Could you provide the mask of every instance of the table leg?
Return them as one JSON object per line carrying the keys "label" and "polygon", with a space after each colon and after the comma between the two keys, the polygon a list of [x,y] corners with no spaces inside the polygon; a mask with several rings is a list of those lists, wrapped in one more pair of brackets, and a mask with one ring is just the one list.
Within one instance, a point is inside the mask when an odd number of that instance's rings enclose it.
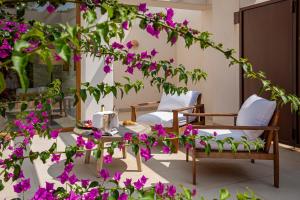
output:
{"label": "table leg", "polygon": [[138,171],[141,172],[142,170],[142,164],[141,160],[140,149],[137,153],[136,157],[137,167]]}
{"label": "table leg", "polygon": [[123,145],[122,150],[123,155],[123,159],[126,159],[127,157],[127,148],[125,143],[123,144],[121,145]]}
{"label": "table leg", "polygon": [[[85,157],[85,164],[91,163],[90,162],[91,150],[86,150]],[[90,135],[88,138],[88,141],[94,140],[93,139]]]}
{"label": "table leg", "polygon": [[101,149],[101,153],[99,158],[97,160],[97,165],[96,167],[97,173],[98,175],[101,170],[103,166],[103,161],[104,147],[104,142],[99,141],[98,148],[98,150]]}

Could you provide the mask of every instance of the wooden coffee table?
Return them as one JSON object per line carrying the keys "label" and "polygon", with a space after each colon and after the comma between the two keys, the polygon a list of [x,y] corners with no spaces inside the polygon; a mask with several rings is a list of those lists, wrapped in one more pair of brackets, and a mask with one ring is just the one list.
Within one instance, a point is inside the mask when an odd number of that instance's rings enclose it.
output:
{"label": "wooden coffee table", "polygon": [[[99,149],[104,149],[105,142],[106,143],[108,143],[116,141],[117,142],[123,142],[124,144],[122,150],[124,160],[127,156],[127,151],[125,143],[126,143],[123,139],[124,134],[127,132],[134,133],[132,134],[143,133],[150,134],[151,132],[151,128],[150,126],[145,124],[137,123],[134,125],[123,126],[121,121],[119,128],[119,132],[113,136],[109,136],[103,135],[102,138],[97,141],[97,150]],[[73,131],[76,135],[81,135],[89,140],[95,140],[92,135],[92,130],[83,129],[76,127],[75,127]],[[96,169],[98,173],[102,168],[103,166],[103,155],[104,151],[102,150],[99,159],[97,159]],[[139,150],[136,156],[137,168],[139,172],[142,172],[141,159],[140,153]],[[85,158],[85,162],[87,165],[90,161],[91,151],[93,150],[86,150]]]}

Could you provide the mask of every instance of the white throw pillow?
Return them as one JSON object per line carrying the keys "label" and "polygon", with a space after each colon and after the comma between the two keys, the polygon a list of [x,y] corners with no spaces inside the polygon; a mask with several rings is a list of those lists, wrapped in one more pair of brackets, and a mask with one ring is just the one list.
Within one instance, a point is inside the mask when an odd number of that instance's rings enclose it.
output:
{"label": "white throw pillow", "polygon": [[[163,93],[160,103],[158,107],[158,111],[172,111],[172,110],[181,108],[193,106],[196,104],[198,96],[200,95],[200,92],[194,91],[189,91],[185,94],[181,94],[179,97],[177,94],[171,95],[172,94],[166,95],[167,94]],[[192,110],[189,110],[189,112],[192,112]]]}
{"label": "white throw pillow", "polygon": [[[267,100],[256,95],[252,95],[246,100],[239,111],[237,118],[237,126],[268,126],[271,119],[276,108],[276,102]],[[248,138],[248,139],[252,140],[257,138],[264,132],[259,130],[260,131],[246,130],[248,131],[244,131]]]}

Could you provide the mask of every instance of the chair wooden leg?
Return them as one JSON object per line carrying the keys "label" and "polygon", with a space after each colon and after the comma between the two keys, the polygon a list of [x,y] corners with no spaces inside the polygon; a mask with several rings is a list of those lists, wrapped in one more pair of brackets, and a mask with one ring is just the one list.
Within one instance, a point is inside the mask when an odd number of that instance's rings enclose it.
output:
{"label": "chair wooden leg", "polygon": [[274,186],[277,188],[279,188],[279,149],[278,138],[278,134],[277,132],[274,136],[273,150],[274,156]]}
{"label": "chair wooden leg", "polygon": [[103,142],[99,142],[98,146],[98,150],[100,147],[102,150],[100,156],[97,161],[96,166],[97,174],[100,174],[98,173],[102,170],[103,164],[103,155],[104,149],[103,151],[104,147],[104,143]]}
{"label": "chair wooden leg", "polygon": [[175,148],[175,152],[173,153],[178,153],[179,149],[179,139],[172,139],[171,141]]}
{"label": "chair wooden leg", "polygon": [[[85,164],[91,163],[90,162],[91,150],[86,150],[85,157]],[[88,139],[88,141],[90,141],[94,139],[90,136]]]}
{"label": "chair wooden leg", "polygon": [[137,168],[138,172],[142,172],[142,162],[140,152],[140,150],[139,150],[136,156]]}
{"label": "chair wooden leg", "polygon": [[127,157],[127,149],[125,143],[124,146],[122,148],[123,159],[126,159]]}
{"label": "chair wooden leg", "polygon": [[195,148],[193,148],[192,153],[192,160],[193,174],[193,185],[196,185],[196,152]]}
{"label": "chair wooden leg", "polygon": [[189,162],[189,148],[186,148],[186,162]]}
{"label": "chair wooden leg", "polygon": [[251,163],[253,163],[254,165],[255,161],[254,159],[253,159],[251,159]]}

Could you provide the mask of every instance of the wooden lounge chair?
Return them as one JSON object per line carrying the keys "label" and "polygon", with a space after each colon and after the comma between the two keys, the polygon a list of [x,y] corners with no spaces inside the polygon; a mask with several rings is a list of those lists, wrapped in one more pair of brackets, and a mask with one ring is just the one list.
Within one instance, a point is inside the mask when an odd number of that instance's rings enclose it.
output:
{"label": "wooden lounge chair", "polygon": [[[238,149],[238,152],[234,153],[227,147],[223,152],[219,152],[216,147],[217,146],[212,145],[212,152],[209,154],[205,153],[202,147],[198,145],[190,149],[192,157],[193,167],[193,184],[196,184],[196,174],[197,170],[196,165],[196,158],[210,158],[233,159],[249,159],[253,164],[255,160],[273,160],[274,174],[274,186],[278,188],[279,186],[279,150],[278,133],[279,129],[278,125],[279,115],[279,110],[275,103],[275,109],[268,109],[272,112],[268,121],[266,116],[266,124],[253,123],[249,123],[249,121],[245,124],[241,119],[239,122],[239,118],[242,115],[247,115],[247,109],[243,111],[244,104],[238,114],[227,114],[195,113],[185,113],[184,115],[188,118],[193,116],[204,117],[211,116],[215,116],[234,117],[237,122],[234,126],[212,125],[206,125],[202,126],[200,125],[192,126],[196,129],[199,129],[199,131],[207,131],[211,133],[213,132],[224,131],[224,130],[231,131],[234,135],[228,134],[226,137],[226,134],[220,136],[221,138],[232,136],[235,140],[238,132],[240,131],[245,132],[248,134],[256,134],[265,141],[264,149],[259,151],[252,149],[251,153],[242,149]],[[256,114],[260,116],[259,112],[265,108],[260,107],[261,110]],[[251,119],[251,114],[255,118],[254,112],[249,114]],[[271,145],[273,145],[273,151],[270,153]],[[188,160],[188,150],[187,152],[187,162]],[[251,106],[248,108],[251,109]],[[194,143],[197,144],[197,141]],[[250,99],[253,95],[246,102]]]}
{"label": "wooden lounge chair", "polygon": [[[156,124],[162,124],[168,133],[176,133],[181,134],[185,128],[188,123],[192,124],[197,125],[205,124],[205,117],[197,117],[189,118],[188,122],[186,121],[186,117],[183,116],[182,111],[187,111],[190,113],[204,113],[204,106],[201,102],[201,93],[193,91],[189,91],[187,94],[183,94],[179,96],[177,95],[169,95],[163,94],[161,101],[143,103],[131,106],[131,120],[135,122],[141,122],[150,125],[153,129]],[[148,113],[137,118],[137,109],[144,107],[155,106],[153,105],[158,105],[158,109],[154,112]],[[178,139],[172,141],[176,148],[176,152],[178,151],[179,145]]]}

